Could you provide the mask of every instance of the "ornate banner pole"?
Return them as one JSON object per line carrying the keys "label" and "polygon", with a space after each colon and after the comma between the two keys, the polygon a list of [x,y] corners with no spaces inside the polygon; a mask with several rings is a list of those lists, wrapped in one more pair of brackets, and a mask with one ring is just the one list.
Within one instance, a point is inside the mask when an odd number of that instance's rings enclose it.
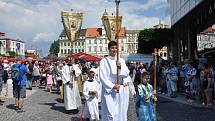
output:
{"label": "ornate banner pole", "polygon": [[[156,90],[156,85],[157,75],[156,71],[157,73],[157,55],[158,53],[156,47],[154,50],[153,56],[154,54],[154,83],[153,87],[154,85],[154,90]],[[156,99],[157,99],[156,93],[154,96],[154,107],[154,108],[156,112],[157,101],[158,100],[155,100]]]}
{"label": "ornate banner pole", "polygon": [[[115,0],[116,6],[116,16],[108,16],[107,11],[106,13],[106,9],[104,15],[103,13],[102,22],[103,23],[106,33],[107,39],[110,41],[116,41],[117,43],[117,58],[116,62],[120,61],[119,60],[119,33],[121,28],[122,20],[122,16],[119,16],[119,8],[120,0]],[[119,67],[117,67],[117,83],[119,83]]]}
{"label": "ornate banner pole", "polygon": [[[119,20],[119,6],[120,0],[115,0],[116,6],[116,34],[115,39],[117,43],[117,62],[119,62],[119,33],[120,29],[118,23],[119,25],[118,21],[119,22],[118,18]],[[117,66],[117,84],[119,84],[119,66]],[[119,90],[117,90],[117,93],[119,93]]]}

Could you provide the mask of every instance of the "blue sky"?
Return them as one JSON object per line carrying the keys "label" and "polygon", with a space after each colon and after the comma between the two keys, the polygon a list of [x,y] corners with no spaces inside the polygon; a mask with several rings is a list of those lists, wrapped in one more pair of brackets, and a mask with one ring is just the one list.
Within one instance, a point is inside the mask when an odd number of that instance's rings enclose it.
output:
{"label": "blue sky", "polygon": [[[7,37],[15,39],[20,39],[26,42],[26,48],[29,49],[30,48],[35,49],[35,48],[43,50],[44,53],[47,53],[51,42],[54,40],[57,40],[59,35],[63,29],[60,16],[60,11],[73,9],[76,11],[84,11],[84,19],[82,28],[93,27],[101,27],[101,17],[106,7],[109,14],[115,13],[115,0],[0,0],[0,32],[5,32]],[[120,13],[123,17],[123,25],[128,29],[141,29],[153,27],[155,25],[161,20],[165,24],[170,24],[170,18],[168,12],[168,7],[167,0],[121,0],[120,7]]]}

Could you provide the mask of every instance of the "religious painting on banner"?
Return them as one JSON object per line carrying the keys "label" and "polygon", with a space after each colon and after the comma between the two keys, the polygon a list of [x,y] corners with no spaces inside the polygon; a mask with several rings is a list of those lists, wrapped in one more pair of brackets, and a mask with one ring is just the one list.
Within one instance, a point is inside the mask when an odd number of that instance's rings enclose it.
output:
{"label": "religious painting on banner", "polygon": [[117,36],[119,33],[121,28],[122,22],[122,16],[119,16],[118,19],[118,26],[117,28],[116,21],[116,16],[108,16],[106,15],[102,17],[102,22],[104,26],[106,33],[106,35],[109,41],[115,41]]}
{"label": "religious painting on banner", "polygon": [[79,35],[80,30],[82,25],[83,17],[83,13],[81,12],[66,11],[62,11],[61,14],[62,22],[67,36],[70,41],[73,41],[77,39]]}
{"label": "religious painting on banner", "polygon": [[16,43],[17,50],[20,50],[20,43]]}

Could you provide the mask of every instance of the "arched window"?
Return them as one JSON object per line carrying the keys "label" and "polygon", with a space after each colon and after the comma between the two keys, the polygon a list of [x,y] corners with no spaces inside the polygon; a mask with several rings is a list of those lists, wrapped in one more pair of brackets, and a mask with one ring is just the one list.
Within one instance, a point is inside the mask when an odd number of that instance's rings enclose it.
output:
{"label": "arched window", "polygon": [[161,52],[160,51],[160,56],[163,57],[163,53]]}
{"label": "arched window", "polygon": [[165,51],[164,56],[165,57],[167,57],[167,53]]}

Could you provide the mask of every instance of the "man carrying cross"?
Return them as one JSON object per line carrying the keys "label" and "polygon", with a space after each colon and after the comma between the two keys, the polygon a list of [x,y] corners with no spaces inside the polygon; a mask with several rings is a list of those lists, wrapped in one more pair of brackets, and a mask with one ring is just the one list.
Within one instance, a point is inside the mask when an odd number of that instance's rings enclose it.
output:
{"label": "man carrying cross", "polygon": [[[129,105],[126,103],[129,101],[124,99],[128,99],[128,95],[126,95],[126,91],[128,83],[129,80],[127,79],[129,75],[129,71],[126,65],[124,60],[120,58],[118,62],[116,58],[117,50],[117,42],[111,40],[108,44],[109,56],[106,57],[102,59],[100,63],[99,76],[100,79],[102,84],[101,105],[101,119],[104,121],[126,121],[127,119],[127,108],[125,108]],[[119,81],[117,84],[117,65],[119,69]]]}

